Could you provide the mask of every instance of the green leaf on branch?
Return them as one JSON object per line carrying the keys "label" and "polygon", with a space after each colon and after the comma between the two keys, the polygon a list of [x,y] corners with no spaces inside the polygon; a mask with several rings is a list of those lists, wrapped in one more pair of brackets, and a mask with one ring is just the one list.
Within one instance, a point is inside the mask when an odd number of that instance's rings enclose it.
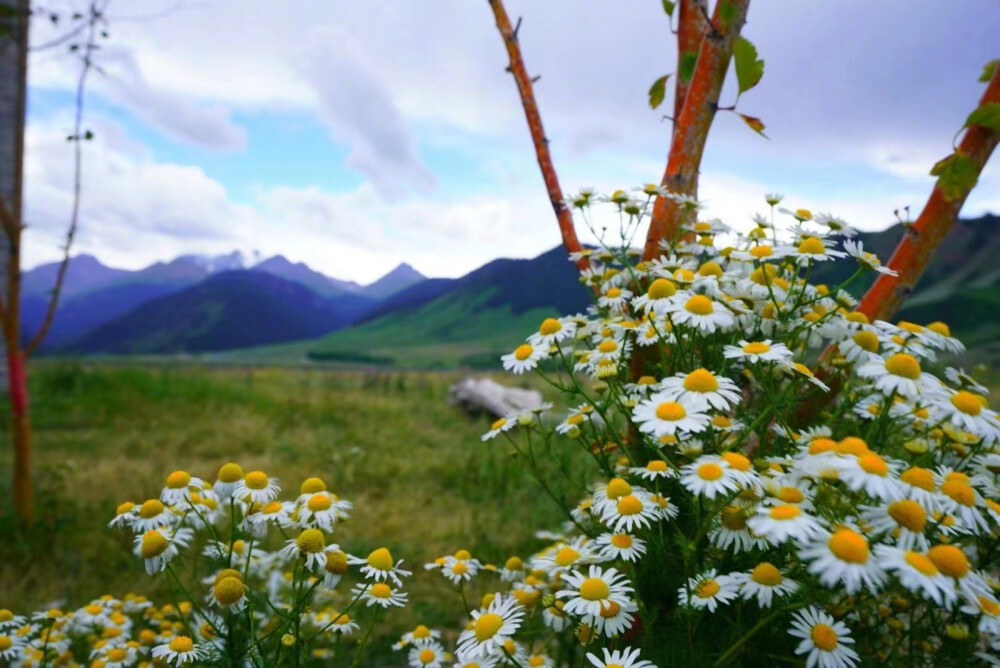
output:
{"label": "green leaf on branch", "polygon": [[986,64],[978,80],[980,82],[986,83],[991,80],[1000,64],[1000,60],[993,60]]}
{"label": "green leaf on branch", "polygon": [[649,104],[652,109],[656,109],[664,101],[666,90],[666,83],[670,75],[668,74],[657,79],[652,85],[649,90]]}
{"label": "green leaf on branch", "polygon": [[765,138],[770,139],[764,133],[765,126],[759,118],[750,116],[737,112],[735,112],[750,128]]}
{"label": "green leaf on branch", "polygon": [[680,57],[678,71],[678,75],[685,84],[690,82],[693,76],[697,61],[698,56],[696,51],[684,51]]}
{"label": "green leaf on branch", "polygon": [[989,103],[976,108],[968,117],[963,127],[968,127],[972,125],[978,125],[986,127],[994,131],[1000,132],[1000,103]]}
{"label": "green leaf on branch", "polygon": [[930,174],[938,177],[937,185],[941,190],[945,200],[952,201],[962,198],[977,184],[979,169],[971,156],[956,152],[935,164],[931,169]]}
{"label": "green leaf on branch", "polygon": [[758,58],[758,53],[754,45],[741,35],[734,44],[733,51],[737,79],[740,95],[753,87],[761,80],[764,70],[764,61]]}
{"label": "green leaf on branch", "polygon": [[672,17],[674,11],[676,6],[676,2],[673,2],[669,0],[662,0],[663,9],[667,15]]}

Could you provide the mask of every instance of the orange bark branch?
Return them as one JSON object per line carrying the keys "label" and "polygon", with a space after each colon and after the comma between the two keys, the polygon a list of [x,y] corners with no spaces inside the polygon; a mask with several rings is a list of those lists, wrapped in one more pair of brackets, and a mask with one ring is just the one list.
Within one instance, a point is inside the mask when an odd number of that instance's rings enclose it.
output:
{"label": "orange bark branch", "polygon": [[[580,252],[582,247],[577,237],[569,208],[564,201],[563,195],[552,160],[537,104],[535,100],[531,78],[527,74],[518,43],[517,29],[512,27],[508,16],[501,0],[488,0],[496,19],[496,25],[502,36],[508,53],[510,63],[508,69],[514,77],[528,124],[538,162],[550,201],[556,216],[562,237],[563,244],[568,253]],[[578,268],[582,270],[590,266],[587,260],[582,257],[577,263]]]}
{"label": "orange bark branch", "polygon": [[[677,55],[678,71],[685,53],[698,53],[702,39],[706,35],[707,25],[707,0],[681,0],[678,9],[679,13],[677,39]],[[674,132],[678,126],[677,120],[680,116],[690,83],[677,74],[675,84],[674,109]]]}
{"label": "orange bark branch", "polygon": [[[717,109],[719,97],[732,55],[733,45],[745,22],[750,0],[728,0],[716,3],[708,33],[702,38],[695,70],[689,85],[680,114],[676,118],[675,127],[667,164],[661,183],[674,192],[696,198],[699,168],[708,134]],[[682,222],[683,212],[680,206],[671,199],[660,197],[655,202],[645,246],[644,260],[657,256],[659,240],[676,236]],[[734,13],[728,22],[722,20],[720,9],[725,6]]]}
{"label": "orange bark branch", "polygon": [[[905,231],[887,266],[897,272],[898,276],[881,274],[861,300],[858,309],[872,320],[887,320],[898,312],[915,287],[935,250],[953,224],[975,182],[957,189],[953,183],[946,193],[939,180],[915,223]],[[972,125],[966,131],[954,155],[970,157],[977,178],[1000,139],[1000,133],[980,125]],[[978,106],[1000,102],[1000,68],[991,78]]]}

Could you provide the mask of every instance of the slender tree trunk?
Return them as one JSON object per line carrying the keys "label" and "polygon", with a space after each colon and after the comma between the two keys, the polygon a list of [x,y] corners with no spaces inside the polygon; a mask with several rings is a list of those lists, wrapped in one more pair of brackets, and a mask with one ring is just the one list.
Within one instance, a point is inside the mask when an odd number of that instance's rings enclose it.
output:
{"label": "slender tree trunk", "polygon": [[30,0],[0,0],[3,23],[0,38],[0,201],[3,205],[3,229],[0,235],[0,276],[6,276],[2,307],[3,337],[6,350],[11,416],[11,434],[14,447],[13,486],[16,513],[23,522],[31,522],[34,516],[30,458],[31,436],[24,354],[21,349],[20,304],[20,240],[23,223],[22,191],[28,32]]}

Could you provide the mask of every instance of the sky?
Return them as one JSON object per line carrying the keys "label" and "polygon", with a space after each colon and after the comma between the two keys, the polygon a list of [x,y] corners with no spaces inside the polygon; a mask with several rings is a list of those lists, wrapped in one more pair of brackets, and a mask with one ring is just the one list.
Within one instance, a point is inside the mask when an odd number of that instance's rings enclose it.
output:
{"label": "sky", "polygon": [[[108,11],[108,32],[86,90],[84,124],[95,136],[85,147],[80,225],[74,252],[92,253],[111,266],[137,268],[184,253],[284,255],[337,278],[369,282],[405,261],[429,276],[459,276],[497,257],[532,257],[561,243],[503,46],[486,0],[113,0]],[[788,206],[832,213],[867,231],[893,224],[893,211],[909,205],[915,217],[934,185],[928,169],[951,151],[957,133],[983,91],[977,79],[985,62],[1000,56],[1000,0],[755,0],[743,32],[766,62],[762,82],[741,97],[736,110],[763,119],[769,140],[752,133],[734,113],[719,112],[709,135],[699,188],[708,215],[745,229],[754,213],[765,211],[764,192],[782,192]],[[662,118],[673,99],[654,111],[646,103],[651,82],[675,70],[675,41],[659,0],[507,0],[508,14],[523,17],[520,42],[529,74],[542,76],[534,88],[564,193],[595,186],[601,193],[660,181],[669,147],[670,122]],[[28,267],[59,258],[72,200],[72,119],[79,60],[63,48],[31,52],[25,175],[25,263]],[[962,211],[965,217],[1000,211],[1000,169],[994,156]],[[66,29],[35,21],[31,43],[41,45]],[[732,104],[736,87],[730,75],[720,103]],[[87,5],[77,0],[57,0],[51,7],[71,10]]]}

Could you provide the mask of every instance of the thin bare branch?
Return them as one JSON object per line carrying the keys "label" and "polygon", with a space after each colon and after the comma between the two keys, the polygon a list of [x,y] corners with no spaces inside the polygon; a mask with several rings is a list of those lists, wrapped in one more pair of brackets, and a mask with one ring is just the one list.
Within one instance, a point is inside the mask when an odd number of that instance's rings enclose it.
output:
{"label": "thin bare branch", "polygon": [[[509,18],[501,0],[488,0],[496,19],[496,24],[504,41],[510,61],[507,69],[512,73],[516,82],[534,146],[538,162],[550,201],[556,216],[564,246],[568,253],[580,252],[582,247],[577,237],[569,208],[566,204],[552,160],[538,107],[534,96],[532,82],[538,78],[532,79],[527,73],[519,47],[517,32],[521,24],[520,18],[516,28],[512,28]],[[586,259],[582,259],[576,263],[581,270],[588,266]]]}

